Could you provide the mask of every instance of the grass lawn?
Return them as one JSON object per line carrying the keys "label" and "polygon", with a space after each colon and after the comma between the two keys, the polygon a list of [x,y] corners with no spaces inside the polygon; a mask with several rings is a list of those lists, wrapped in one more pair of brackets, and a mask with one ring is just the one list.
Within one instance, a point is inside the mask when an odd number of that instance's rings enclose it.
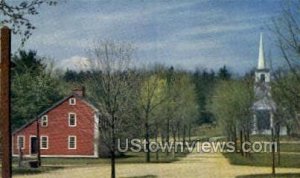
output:
{"label": "grass lawn", "polygon": [[38,174],[48,172],[60,169],[62,169],[65,167],[53,166],[44,166],[42,167],[33,169],[29,168],[21,168],[13,167],[13,171],[12,169],[13,175],[21,175]]}
{"label": "grass lawn", "polygon": [[[269,135],[252,135],[251,137],[251,141],[269,141],[271,140],[271,136]],[[288,142],[290,141],[294,142],[293,141],[297,142],[300,141],[300,137],[292,136],[294,137],[288,136],[280,136],[280,141]]]}
{"label": "grass lawn", "polygon": [[[110,162],[110,158],[42,158],[42,163],[48,165],[75,165],[79,166],[81,165],[102,164],[109,164]],[[129,152],[124,156],[117,158],[116,161],[117,164],[130,163],[145,163],[145,154],[147,153],[135,153]],[[180,157],[184,157],[187,155],[182,153],[177,153],[175,159],[172,158],[172,154],[169,154],[169,156],[166,155],[166,153],[159,153],[159,159],[157,162],[155,155],[155,153],[151,153],[151,162],[154,163],[170,163],[179,160]]]}
{"label": "grass lawn", "polygon": [[[19,168],[16,166],[18,162],[18,158],[14,158],[13,161],[13,175],[17,175],[38,174],[66,168],[70,167],[83,167],[89,165],[110,164],[110,158],[42,158],[42,167],[36,169],[26,168]],[[145,154],[147,153],[134,153],[130,152],[125,155],[126,156],[119,157],[115,160],[117,164],[140,163],[145,163]],[[184,153],[178,153],[176,154],[176,158],[174,160],[171,153],[167,156],[166,153],[161,153],[160,151],[159,155],[159,159],[157,162],[155,153],[151,153],[151,163],[170,163],[176,161],[177,161],[181,158],[186,156],[186,154]],[[130,177],[133,178],[153,178],[157,177],[154,175],[145,175],[147,176],[137,177]]]}
{"label": "grass lawn", "polygon": [[120,177],[123,178],[157,178],[157,176],[155,175],[144,175],[146,176],[141,176],[127,177]]}
{"label": "grass lawn", "polygon": [[[275,178],[270,174],[259,174],[255,175],[250,175],[238,176],[235,178]],[[289,174],[276,174],[276,178],[299,178],[300,176],[300,174],[295,173],[291,173]]]}
{"label": "grass lawn", "polygon": [[280,151],[283,152],[298,152],[300,155],[300,144],[288,143],[283,143],[285,144],[280,144]]}
{"label": "grass lawn", "polygon": [[[258,166],[262,166],[271,167],[272,163],[272,157],[271,153],[252,153],[250,158],[247,158],[240,155],[242,154],[232,153],[224,153],[224,156],[228,159],[231,164],[236,165],[241,165]],[[281,156],[281,163],[280,165],[276,164],[276,167],[285,167],[296,168],[300,168],[300,154],[286,154],[282,153]]]}

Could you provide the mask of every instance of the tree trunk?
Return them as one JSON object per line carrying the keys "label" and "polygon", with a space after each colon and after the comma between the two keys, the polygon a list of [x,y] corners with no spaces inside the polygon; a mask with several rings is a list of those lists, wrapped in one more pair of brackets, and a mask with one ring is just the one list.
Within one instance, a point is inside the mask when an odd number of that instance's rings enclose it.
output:
{"label": "tree trunk", "polygon": [[[158,129],[159,131],[158,127],[159,127],[158,123],[156,123],[156,127],[155,136],[155,141],[157,145],[158,141],[158,136],[159,134]],[[159,159],[159,150],[157,150],[156,153],[156,161],[160,160]]]}
{"label": "tree trunk", "polygon": [[183,130],[183,137],[182,141],[185,149],[186,145],[185,146],[186,139],[186,125],[184,125]]}
{"label": "tree trunk", "polygon": [[172,158],[175,159],[175,155],[176,141],[176,131],[173,131],[173,144],[174,142],[173,147],[173,153],[172,151],[173,155],[172,153]]}
{"label": "tree trunk", "polygon": [[37,135],[37,154],[38,166],[41,166],[42,162],[41,164],[41,156],[40,141],[40,132],[39,128],[40,130],[39,123],[39,119],[37,116],[36,121],[36,127],[37,131],[36,129]]}
{"label": "tree trunk", "polygon": [[240,151],[242,156],[244,156],[243,147],[242,149],[243,141],[243,132],[241,128],[240,131]]}
{"label": "tree trunk", "polygon": [[22,167],[23,156],[23,152],[21,147],[19,147],[19,159],[18,166],[19,168]]}
{"label": "tree trunk", "polygon": [[191,141],[191,123],[189,123],[188,133],[189,141],[190,143]]}
{"label": "tree trunk", "polygon": [[278,126],[277,129],[277,135],[276,133],[277,137],[277,155],[278,159],[277,157],[278,161],[277,159],[278,165],[280,165],[280,154],[281,156],[280,151],[280,126]]}
{"label": "tree trunk", "polygon": [[177,140],[180,141],[180,123],[178,123],[176,128],[177,132]]}
{"label": "tree trunk", "polygon": [[[247,142],[251,143],[250,142],[250,129],[248,129],[247,132]],[[247,153],[248,157],[250,157],[250,152]],[[247,146],[247,148],[248,148],[248,147]]]}
{"label": "tree trunk", "polygon": [[146,136],[145,134],[146,140],[146,151],[145,149],[146,153],[146,162],[149,163],[150,161],[150,137],[149,139],[150,135],[150,130],[149,125],[147,120],[145,124],[146,132]]}
{"label": "tree trunk", "polygon": [[272,142],[272,174],[274,178],[275,176],[275,151],[274,140],[275,142],[274,135],[274,128],[271,128],[271,132]]}
{"label": "tree trunk", "polygon": [[161,137],[161,142],[163,146],[165,143],[165,134],[163,130],[162,129],[160,133]]}
{"label": "tree trunk", "polygon": [[[250,142],[249,135],[249,131],[245,129],[244,130],[244,142]],[[245,157],[249,157],[250,153],[251,152],[246,151],[248,152],[244,152]],[[245,148],[247,151],[249,148],[249,147],[246,143]]]}
{"label": "tree trunk", "polygon": [[112,138],[111,153],[111,178],[115,178],[116,177],[115,162],[115,150],[116,152],[115,143],[116,139],[115,138],[115,120],[113,115],[112,130]]}
{"label": "tree trunk", "polygon": [[233,139],[235,146],[235,152],[238,153],[238,149],[237,140],[237,131],[235,126],[234,128],[233,131],[234,129],[233,135]]}
{"label": "tree trunk", "polygon": [[[167,121],[166,136],[166,144],[168,145],[171,143],[169,142],[170,136],[170,119],[171,118],[167,117]],[[166,153],[168,157],[169,153],[169,152],[167,151]]]}
{"label": "tree trunk", "polygon": [[115,178],[116,177],[115,166],[115,151],[111,151],[111,178]]}

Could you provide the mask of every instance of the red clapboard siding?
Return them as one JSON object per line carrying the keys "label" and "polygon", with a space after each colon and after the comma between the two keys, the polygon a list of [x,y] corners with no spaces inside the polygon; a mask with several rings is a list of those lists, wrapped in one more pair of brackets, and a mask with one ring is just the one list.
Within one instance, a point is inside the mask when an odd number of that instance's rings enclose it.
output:
{"label": "red clapboard siding", "polygon": [[[48,126],[43,128],[40,124],[40,136],[48,136],[48,149],[41,149],[41,156],[46,155],[75,155],[90,156],[94,155],[94,131],[95,125],[94,120],[95,110],[88,104],[79,97],[72,95],[57,106],[46,113],[48,117]],[[21,135],[25,135],[25,147],[23,150],[23,155],[30,155],[30,136],[36,136],[36,120],[21,130],[17,132],[13,135],[13,154],[18,154],[19,152],[17,145],[17,137]],[[68,136],[77,136],[77,149],[68,149]],[[76,113],[77,127],[69,127],[68,116],[69,112]],[[69,98],[73,98],[72,97],[76,98],[76,105],[69,105]]]}

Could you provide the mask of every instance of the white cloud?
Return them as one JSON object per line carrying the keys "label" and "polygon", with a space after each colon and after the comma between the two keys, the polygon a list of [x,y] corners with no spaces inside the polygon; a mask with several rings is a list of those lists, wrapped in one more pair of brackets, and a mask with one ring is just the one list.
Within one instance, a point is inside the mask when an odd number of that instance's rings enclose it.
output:
{"label": "white cloud", "polygon": [[90,62],[89,62],[88,58],[80,56],[72,56],[72,57],[65,59],[61,59],[63,60],[56,61],[56,63],[55,67],[56,67],[63,70],[67,70],[67,69],[80,71],[81,70],[87,70],[89,67]]}

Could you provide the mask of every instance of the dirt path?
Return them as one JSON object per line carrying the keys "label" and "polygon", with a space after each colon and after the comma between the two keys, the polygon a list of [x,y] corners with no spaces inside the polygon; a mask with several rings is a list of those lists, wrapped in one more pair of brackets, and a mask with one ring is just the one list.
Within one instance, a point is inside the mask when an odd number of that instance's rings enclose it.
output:
{"label": "dirt path", "polygon": [[[218,177],[227,178],[233,178],[238,175],[252,174],[269,173],[271,172],[271,169],[267,167],[237,166],[230,165],[226,158],[225,158],[219,153],[193,153],[184,158],[180,161],[174,163],[164,164],[121,164],[117,165],[117,173],[118,177],[124,177],[139,176],[152,175],[161,178],[220,178]],[[52,172],[38,175],[22,176],[14,176],[20,178],[99,178],[99,177],[103,178],[110,177],[110,165],[100,165],[97,167],[73,168],[62,170]],[[279,168],[277,171],[279,173],[287,173],[296,172],[300,173],[300,169]]]}

